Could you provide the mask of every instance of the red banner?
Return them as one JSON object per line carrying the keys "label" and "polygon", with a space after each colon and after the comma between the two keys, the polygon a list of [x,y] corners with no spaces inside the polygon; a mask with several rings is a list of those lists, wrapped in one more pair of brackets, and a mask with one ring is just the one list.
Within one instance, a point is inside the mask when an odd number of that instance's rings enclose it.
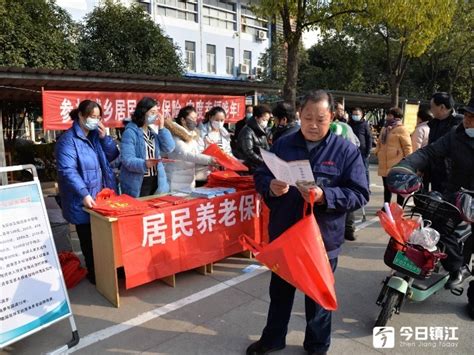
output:
{"label": "red banner", "polygon": [[155,280],[217,261],[244,250],[237,238],[243,233],[261,243],[261,225],[260,214],[261,204],[255,191],[250,190],[222,196],[211,199],[193,199],[188,202],[169,207],[157,208],[140,216],[120,217],[118,221],[118,232],[121,245],[123,263],[126,276],[126,289],[131,288]]}
{"label": "red banner", "polygon": [[64,130],[69,128],[72,123],[69,116],[69,112],[73,109],[77,107],[82,100],[89,99],[97,102],[102,106],[104,123],[108,127],[122,127],[122,120],[131,116],[136,106],[137,102],[145,96],[151,97],[157,100],[160,112],[166,117],[176,117],[180,109],[185,106],[190,105],[194,106],[200,119],[204,118],[204,114],[214,106],[219,106],[223,107],[227,114],[227,122],[234,122],[240,120],[245,114],[245,96],[202,95],[198,94],[156,93],[122,92],[100,92],[72,91],[43,91],[42,97],[43,103],[43,121],[45,130]]}

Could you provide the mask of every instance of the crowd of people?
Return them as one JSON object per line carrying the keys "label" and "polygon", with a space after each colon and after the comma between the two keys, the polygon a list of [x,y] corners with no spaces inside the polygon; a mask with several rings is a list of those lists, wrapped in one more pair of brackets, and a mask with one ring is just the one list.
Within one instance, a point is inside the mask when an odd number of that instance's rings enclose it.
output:
{"label": "crowd of people", "polygon": [[[101,119],[103,110],[98,103],[86,99],[70,113],[74,125],[58,139],[55,152],[57,161],[59,190],[65,219],[75,225],[91,282],[95,282],[89,215],[82,209],[94,207],[96,194],[106,187],[135,197],[189,190],[204,185],[210,172],[220,167],[216,159],[202,152],[213,143],[226,153],[242,161],[254,177],[257,191],[261,194],[270,210],[269,235],[274,240],[301,217],[304,202],[309,200],[309,190],[276,180],[264,163],[260,151],[270,150],[283,160],[309,160],[316,182],[314,215],[320,226],[331,267],[335,270],[341,246],[344,240],[355,240],[354,211],[364,206],[370,198],[369,159],[374,141],[371,128],[361,108],[355,107],[349,112],[327,92],[320,90],[305,95],[298,110],[287,103],[278,103],[273,109],[267,105],[247,106],[245,117],[236,123],[234,131],[226,128],[226,111],[221,107],[212,107],[200,123],[194,106],[183,107],[175,118],[165,118],[160,114],[157,102],[148,96],[139,101],[131,118],[127,120],[118,145],[108,135]],[[424,172],[425,186],[442,193],[454,188],[474,189],[474,117],[473,101],[464,109],[464,116],[455,114],[453,99],[447,93],[437,93],[432,96],[429,109],[419,109],[417,125],[412,135],[403,124],[403,111],[395,107],[387,111],[384,125],[377,140],[374,153],[378,159],[378,173],[382,178],[384,189],[384,202],[390,202],[392,194],[387,183],[387,177],[392,169],[404,163]],[[273,272],[270,284],[270,307],[266,326],[260,339],[247,349],[247,354],[263,354],[283,348],[294,296],[295,288]],[[305,302],[307,324],[304,346],[307,353],[324,354],[330,346],[331,314],[306,296]],[[456,261],[449,281],[458,284],[471,273]],[[397,203],[403,204],[404,197],[397,194]],[[462,151],[454,147],[457,143],[465,145]],[[118,180],[114,170],[119,171]]]}

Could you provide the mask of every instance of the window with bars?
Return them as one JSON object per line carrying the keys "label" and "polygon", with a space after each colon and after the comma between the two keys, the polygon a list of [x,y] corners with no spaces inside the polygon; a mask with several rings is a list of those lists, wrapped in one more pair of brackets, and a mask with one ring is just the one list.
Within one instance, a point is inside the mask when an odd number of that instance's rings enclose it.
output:
{"label": "window with bars", "polygon": [[207,72],[210,73],[216,73],[216,46],[214,45],[207,44],[206,49],[207,47]]}
{"label": "window with bars", "polygon": [[196,59],[195,42],[189,41],[185,41],[185,54],[187,70],[190,71],[196,71]]}
{"label": "window with bars", "polygon": [[197,10],[197,0],[157,0],[157,9],[158,15],[160,15],[168,17],[172,17],[188,21],[196,22],[198,21]]}
{"label": "window with bars", "polygon": [[259,18],[251,11],[249,7],[242,5],[241,8],[241,24],[242,28],[241,31],[255,36],[257,35],[258,31],[263,31],[268,32],[268,21],[265,19]]}
{"label": "window with bars", "polygon": [[234,48],[232,48],[226,47],[226,73],[232,75],[234,75],[235,62],[234,55]]}
{"label": "window with bars", "polygon": [[237,25],[236,4],[231,2],[219,0],[204,0],[202,9],[203,15],[203,23],[213,27],[226,29],[235,31],[237,29]]}
{"label": "window with bars", "polygon": [[249,71],[252,67],[252,52],[250,51],[244,50],[243,53],[243,65],[244,63],[247,67],[248,65]]}

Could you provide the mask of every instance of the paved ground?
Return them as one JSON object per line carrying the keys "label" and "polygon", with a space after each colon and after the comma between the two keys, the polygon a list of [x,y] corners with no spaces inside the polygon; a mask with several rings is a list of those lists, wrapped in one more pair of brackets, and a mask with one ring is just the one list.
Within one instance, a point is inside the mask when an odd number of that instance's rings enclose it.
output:
{"label": "paved ground", "polygon": [[[80,354],[244,354],[247,346],[258,338],[265,323],[269,300],[268,291],[270,272],[264,269],[248,266],[256,264],[255,260],[232,257],[215,264],[213,275],[204,276],[192,271],[177,275],[177,288],[171,288],[158,281],[126,291],[122,284],[121,295],[121,308],[115,309],[86,280],[69,292],[75,319],[82,339],[75,353]],[[465,315],[466,296],[457,297],[444,290],[423,303],[407,303],[400,315],[395,315],[389,325],[395,328],[396,337],[394,349],[374,349],[372,342],[372,327],[380,309],[375,303],[382,279],[389,272],[383,261],[383,254],[388,240],[377,221],[358,231],[358,241],[346,243],[336,271],[336,283],[339,308],[333,317],[333,341],[330,354],[366,354],[379,353],[402,354],[472,354],[474,346],[473,333],[473,323]],[[70,339],[70,324],[65,320],[10,346],[0,354],[38,354],[57,349]],[[456,336],[458,340],[443,343],[444,347],[438,342],[412,340],[404,344],[400,343],[400,330],[402,326],[422,327],[457,327]],[[304,354],[302,347],[305,323],[303,295],[297,294],[287,337],[287,348],[275,354]],[[378,185],[372,187],[372,199],[366,210],[368,222],[375,218],[375,211],[381,207],[382,196],[381,181],[375,174],[375,167],[371,168],[372,181]],[[77,243],[73,239],[73,246],[77,249]]]}

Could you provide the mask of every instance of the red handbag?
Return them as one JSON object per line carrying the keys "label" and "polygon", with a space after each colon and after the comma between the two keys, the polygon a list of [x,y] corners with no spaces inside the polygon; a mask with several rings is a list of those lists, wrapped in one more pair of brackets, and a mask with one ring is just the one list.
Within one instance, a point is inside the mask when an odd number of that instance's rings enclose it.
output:
{"label": "red handbag", "polygon": [[72,252],[60,252],[58,255],[64,279],[67,289],[73,288],[75,286],[87,275],[87,270],[80,266],[80,261],[76,254]]}
{"label": "red handbag", "polygon": [[311,298],[327,310],[336,310],[338,306],[334,286],[335,282],[333,272],[324,245],[319,227],[312,212],[314,203],[310,204],[310,213],[306,214],[308,204],[305,203],[303,218],[284,232],[276,239],[267,245],[259,244],[244,234],[239,237],[241,244],[255,254],[256,259],[289,283]]}

